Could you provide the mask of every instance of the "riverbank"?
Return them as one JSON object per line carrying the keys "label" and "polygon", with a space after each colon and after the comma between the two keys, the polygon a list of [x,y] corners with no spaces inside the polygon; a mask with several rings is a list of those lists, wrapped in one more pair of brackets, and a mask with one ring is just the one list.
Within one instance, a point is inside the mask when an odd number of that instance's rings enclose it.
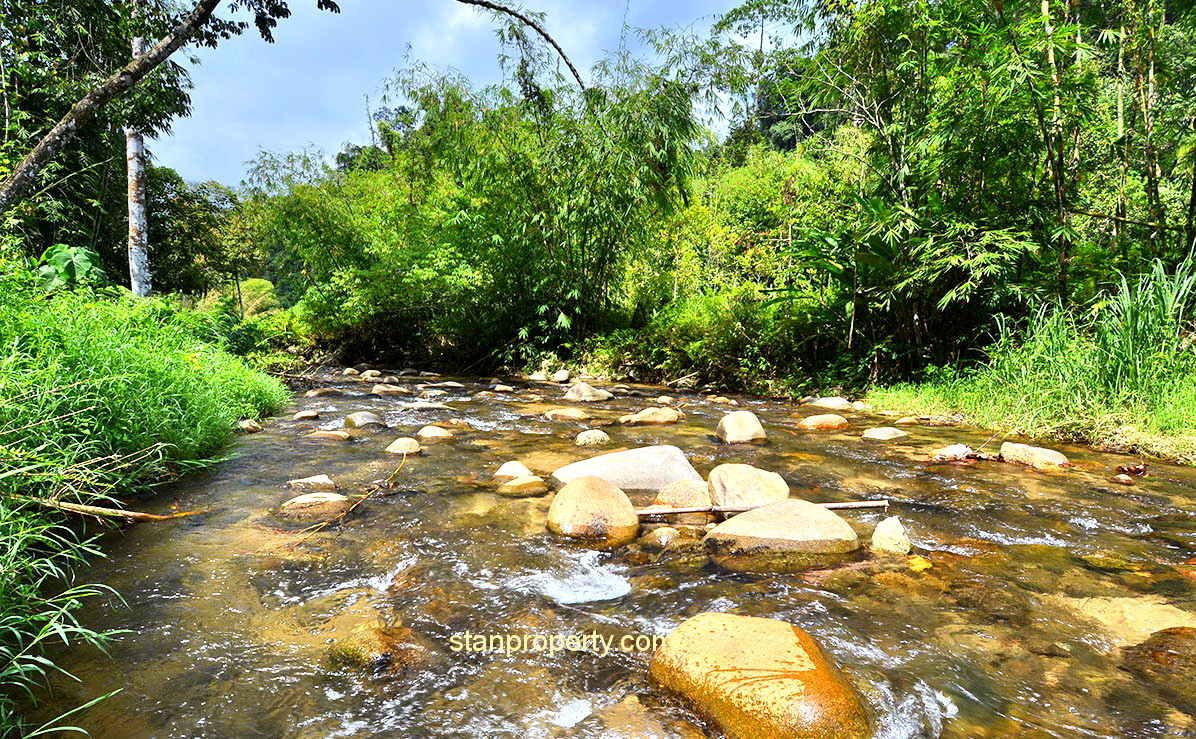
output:
{"label": "riverbank", "polygon": [[0,549],[5,576],[0,584],[0,737],[27,736],[33,727],[23,726],[17,703],[21,693],[46,680],[58,668],[42,656],[50,643],[103,643],[104,631],[77,626],[73,613],[85,601],[103,590],[74,584],[74,571],[101,553],[85,528],[67,525],[62,515],[36,502],[42,500],[117,506],[116,498],[143,491],[212,461],[231,439],[239,419],[259,417],[283,405],[289,397],[285,387],[224,350],[198,315],[176,310],[164,301],[93,295],[86,292],[47,295],[11,275],[0,284],[6,299],[0,303],[0,504]]}
{"label": "riverbank", "polygon": [[1102,452],[1137,455],[1187,465],[1196,465],[1196,435],[1188,425],[1180,426],[1171,422],[1172,417],[1196,419],[1196,411],[1181,398],[1165,409],[1163,417],[1144,407],[1101,410],[1083,406],[1059,407],[1051,403],[1051,398],[1026,392],[1024,388],[1009,387],[1004,391],[974,380],[950,383],[912,383],[872,388],[866,395],[867,402],[878,408],[918,416],[954,416],[967,425],[985,429],[1001,435],[1084,444]]}

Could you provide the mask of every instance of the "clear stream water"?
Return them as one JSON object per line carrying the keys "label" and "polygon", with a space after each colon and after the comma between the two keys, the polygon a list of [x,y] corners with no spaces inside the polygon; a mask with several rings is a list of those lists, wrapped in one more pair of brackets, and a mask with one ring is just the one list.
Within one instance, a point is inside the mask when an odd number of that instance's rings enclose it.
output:
{"label": "clear stream water", "polygon": [[[564,403],[556,385],[517,383],[516,394],[471,399],[489,383],[457,377],[466,386],[438,399],[455,410],[412,410],[409,396],[367,396],[370,384],[326,376],[320,384],[341,386],[346,396],[299,400],[261,433],[241,438],[232,459],[183,480],[140,508],[209,511],[201,516],[135,526],[106,536],[106,553],[83,577],[113,587],[126,601],[93,602],[82,618],[92,626],[130,630],[112,645],[110,657],[82,647],[55,656],[82,681],[56,680],[36,714],[49,717],[112,689],[122,691],[76,720],[98,739],[170,738],[481,737],[693,738],[718,734],[646,682],[649,651],[497,654],[453,652],[451,639],[460,633],[662,635],[693,614],[713,610],[786,619],[814,634],[870,705],[877,737],[1196,737],[1196,718],[1181,713],[1123,669],[1120,649],[1161,628],[1196,622],[1196,568],[1181,564],[1196,556],[1196,470],[1158,463],[1132,488],[1108,482],[1116,467],[1138,460],[1055,444],[1076,463],[1067,473],[1047,475],[1000,463],[928,466],[927,451],[952,442],[984,445],[990,434],[962,427],[915,427],[897,443],[864,442],[858,433],[893,420],[877,414],[846,413],[853,427],[844,433],[798,431],[797,419],[816,411],[781,402],[738,397],[764,421],[770,440],[765,446],[720,446],[712,433],[728,407],[682,392],[686,418],[677,426],[622,428],[617,417],[651,405],[660,388],[583,406],[597,419],[588,424],[545,421],[543,411]],[[543,527],[551,496],[512,500],[496,495],[491,475],[501,463],[515,458],[546,477],[557,467],[598,453],[658,443],[679,445],[702,475],[721,462],[746,462],[783,474],[795,495],[820,502],[886,497],[931,568],[919,571],[903,559],[799,575],[748,576],[720,573],[700,554],[660,554],[629,548],[595,553],[555,539]],[[306,539],[274,515],[289,479],[326,472],[351,496],[394,471],[399,459],[382,451],[394,438],[454,417],[474,427],[406,462],[396,494],[366,500],[343,525]],[[328,647],[359,624],[376,620],[408,628],[423,657],[407,668],[384,674],[331,662]],[[337,429],[346,413],[376,411],[392,426],[342,442],[305,438],[314,427]],[[606,428],[615,444],[600,450],[576,448],[571,438],[589,425]],[[846,511],[844,517],[865,536],[883,516],[877,511]],[[319,422],[291,422],[293,410],[318,408]],[[407,385],[449,380],[404,378]]]}

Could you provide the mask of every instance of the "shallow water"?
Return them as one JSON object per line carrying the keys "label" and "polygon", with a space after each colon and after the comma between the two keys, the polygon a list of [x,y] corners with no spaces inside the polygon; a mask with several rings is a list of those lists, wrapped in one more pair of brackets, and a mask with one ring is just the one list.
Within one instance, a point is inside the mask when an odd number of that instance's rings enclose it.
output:
{"label": "shallow water", "polygon": [[[712,433],[727,407],[681,393],[687,417],[678,426],[622,428],[617,416],[650,406],[659,389],[582,406],[597,418],[589,424],[547,422],[541,415],[564,394],[556,385],[517,383],[517,394],[470,400],[488,383],[467,379],[441,399],[455,410],[410,410],[412,398],[368,396],[370,384],[327,376],[351,396],[299,400],[262,433],[242,438],[231,460],[182,481],[140,509],[208,510],[204,515],[129,528],[106,536],[107,556],[83,576],[114,587],[127,602],[96,603],[83,615],[87,624],[131,631],[114,642],[110,658],[82,647],[55,657],[82,681],[57,680],[37,713],[48,717],[113,689],[122,691],[75,721],[100,739],[135,737],[617,737],[716,737],[715,732],[646,683],[649,651],[504,654],[452,651],[455,634],[663,636],[688,616],[710,610],[787,619],[812,633],[844,668],[872,711],[878,737],[1196,737],[1196,718],[1181,713],[1122,669],[1120,647],[1135,644],[1155,630],[1196,620],[1196,573],[1181,564],[1196,555],[1196,470],[1158,464],[1132,488],[1107,482],[1117,466],[1138,460],[1054,444],[1076,463],[1067,473],[1045,474],[995,462],[927,466],[927,451],[952,442],[983,445],[991,435],[973,429],[918,426],[899,442],[865,443],[858,433],[893,420],[874,414],[846,413],[853,426],[846,433],[798,431],[795,416],[819,412],[773,401],[737,398],[762,418],[771,440],[764,446],[719,446]],[[516,458],[546,477],[558,466],[603,452],[657,443],[677,444],[703,475],[722,462],[747,462],[783,474],[796,495],[820,502],[887,497],[930,569],[900,559],[802,575],[750,576],[721,574],[701,555],[654,554],[631,548],[596,553],[553,539],[543,527],[551,495],[524,500],[499,497],[489,476],[503,462]],[[382,451],[393,438],[454,417],[474,426],[406,461],[392,495],[367,499],[342,526],[307,536],[273,515],[290,479],[326,472],[351,496],[394,471],[399,459]],[[422,656],[405,669],[379,673],[330,661],[329,646],[364,622],[407,626]],[[346,413],[369,409],[386,417],[390,431],[359,431],[351,443],[304,438],[312,428],[337,428]],[[599,451],[572,445],[577,430],[605,427],[616,443]],[[883,516],[877,511],[846,511],[844,516],[865,536]],[[293,422],[291,412],[319,408],[319,422]],[[445,380],[404,378],[407,385]]]}

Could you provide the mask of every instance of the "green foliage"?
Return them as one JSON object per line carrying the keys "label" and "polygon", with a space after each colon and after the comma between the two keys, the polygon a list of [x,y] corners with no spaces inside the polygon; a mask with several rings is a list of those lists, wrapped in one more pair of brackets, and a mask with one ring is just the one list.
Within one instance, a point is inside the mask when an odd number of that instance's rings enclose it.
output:
{"label": "green foliage", "polygon": [[316,337],[336,343],[349,356],[425,355],[442,362],[512,362],[561,347],[636,310],[623,293],[620,279],[632,258],[650,248],[660,220],[674,211],[686,192],[696,131],[687,90],[668,78],[646,71],[584,97],[568,89],[542,90],[531,82],[520,96],[507,89],[472,90],[460,79],[403,77],[394,86],[411,104],[407,123],[383,130],[390,159],[384,170],[354,169],[333,171],[302,155],[261,158],[255,171],[255,198],[244,210],[256,240],[268,253],[269,270],[285,301],[301,300],[296,310]]}
{"label": "green foliage", "polygon": [[1117,288],[1101,298],[1085,318],[1077,318],[1063,308],[1045,307],[1037,312],[1024,332],[1006,330],[991,350],[989,362],[974,372],[940,376],[922,384],[875,390],[874,401],[922,410],[959,410],[981,425],[1034,436],[1050,435],[1090,441],[1122,449],[1164,454],[1191,460],[1196,459],[1196,351],[1190,341],[1196,286],[1196,272],[1188,261],[1172,272],[1157,262],[1134,283],[1123,278]]}
{"label": "green foliage", "polygon": [[98,282],[103,279],[103,273],[98,264],[99,259],[97,254],[87,249],[63,244],[57,244],[48,248],[41,256],[38,274],[42,281],[44,288],[51,291],[67,287],[78,287]]}
{"label": "green foliage", "polygon": [[229,440],[236,419],[266,413],[286,402],[285,388],[203,338],[210,328],[203,317],[178,311],[164,301],[60,291],[45,297],[32,276],[15,269],[0,280],[0,473],[0,597],[0,736],[34,735],[17,728],[16,701],[57,668],[42,653],[51,641],[100,643],[104,636],[79,626],[72,615],[84,600],[100,593],[96,588],[71,585],[71,573],[85,558],[96,555],[95,545],[26,501],[31,497],[88,502],[118,490],[122,496],[213,458]]}

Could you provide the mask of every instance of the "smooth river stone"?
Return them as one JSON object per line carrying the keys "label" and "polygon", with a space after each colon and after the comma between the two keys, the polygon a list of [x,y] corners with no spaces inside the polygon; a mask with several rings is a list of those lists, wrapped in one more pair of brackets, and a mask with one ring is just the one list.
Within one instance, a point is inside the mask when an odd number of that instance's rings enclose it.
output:
{"label": "smooth river stone", "polygon": [[788,499],[790,492],[789,486],[779,474],[744,464],[731,463],[717,466],[710,472],[708,487],[710,500],[714,506],[760,506]]}
{"label": "smooth river stone", "polygon": [[584,402],[592,402],[609,400],[614,395],[608,391],[595,388],[587,383],[583,382],[579,382],[569,388],[565,395],[565,400]]}
{"label": "smooth river stone", "polygon": [[740,444],[766,440],[766,433],[758,418],[753,412],[744,410],[730,413],[724,416],[718,423],[716,434],[721,441],[728,444]]}
{"label": "smooth river stone", "polygon": [[701,480],[701,477],[677,446],[659,445],[606,454],[560,467],[553,473],[553,477],[559,484],[566,484],[581,477],[594,476],[604,479],[624,490],[659,491],[671,483],[681,480]]}
{"label": "smooth river stone", "polygon": [[348,511],[351,506],[351,500],[343,495],[333,492],[314,492],[295,497],[283,503],[280,508],[280,513],[288,517],[303,520],[320,520],[338,516]]}
{"label": "smooth river stone", "polygon": [[1068,458],[1063,454],[1055,450],[1018,443],[1005,442],[1001,445],[1000,452],[1002,459],[1007,462],[1023,464],[1039,470],[1057,470],[1070,464]]}
{"label": "smooth river stone", "polygon": [[756,573],[793,572],[822,567],[842,562],[860,549],[858,536],[847,522],[832,511],[810,502],[798,499],[788,499],[739,514],[713,528],[703,540],[715,564],[727,570]]}
{"label": "smooth river stone", "polygon": [[548,513],[547,526],[553,533],[566,537],[582,539],[597,546],[611,546],[635,540],[639,530],[639,519],[629,498],[619,487],[599,477],[584,476],[574,479],[557,492],[553,499]]}
{"label": "smooth river stone", "polygon": [[872,736],[863,702],[811,635],[786,622],[773,619],[706,612],[690,618],[668,635],[649,663],[649,680],[682,699],[731,739],[866,739]]}

